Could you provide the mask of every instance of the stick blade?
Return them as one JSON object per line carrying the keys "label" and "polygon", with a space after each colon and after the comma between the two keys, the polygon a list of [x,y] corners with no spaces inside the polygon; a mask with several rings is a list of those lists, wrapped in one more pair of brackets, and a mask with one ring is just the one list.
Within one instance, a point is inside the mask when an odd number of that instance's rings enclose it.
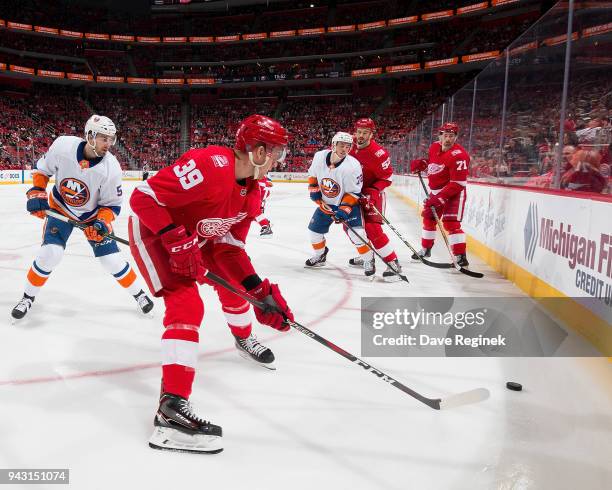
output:
{"label": "stick blade", "polygon": [[456,394],[455,394],[441,400],[440,405],[440,410],[446,410],[456,408],[460,406],[482,402],[490,397],[490,392],[485,388],[479,388],[465,392]]}
{"label": "stick blade", "polygon": [[478,272],[472,271],[463,267],[458,268],[460,269],[456,269],[460,272],[471,277],[478,278],[483,278],[484,276],[484,274]]}

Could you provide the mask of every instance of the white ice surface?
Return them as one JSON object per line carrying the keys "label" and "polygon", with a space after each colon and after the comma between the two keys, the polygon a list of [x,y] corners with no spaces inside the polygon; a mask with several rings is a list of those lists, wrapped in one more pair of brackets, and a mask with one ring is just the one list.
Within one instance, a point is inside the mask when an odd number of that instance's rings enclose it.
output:
{"label": "white ice surface", "polygon": [[[153,320],[138,316],[135,303],[95,261],[83,235],[75,230],[64,258],[38,296],[26,320],[16,325],[9,324],[10,311],[21,296],[25,274],[40,243],[42,221],[26,215],[24,190],[29,186],[0,186],[0,305],[5,313],[0,321],[0,468],[70,468],[70,489],[142,488],[147,490],[173,488],[248,489],[606,489],[612,487],[612,431],[611,364],[607,359],[373,358],[368,361],[426,396],[436,397],[484,386],[492,392],[490,400],[451,411],[434,411],[381,381],[296,331],[284,334],[256,324],[255,331],[276,353],[277,372],[262,369],[238,357],[213,290],[203,287],[207,313],[201,329],[200,356],[192,399],[199,415],[223,426],[225,452],[212,456],[154,451],[147,446],[160,385],[159,349],[163,303],[157,299]],[[472,256],[472,267],[487,274],[480,280],[409,263],[409,250],[392,237],[412,285],[364,281],[360,270],[345,266],[355,251],[338,227],[329,234],[329,266],[323,270],[305,270],[302,263],[311,253],[306,227],[313,209],[303,184],[275,184],[267,210],[275,231],[272,240],[259,239],[257,225],[253,225],[247,250],[260,274],[279,283],[298,321],[359,356],[360,352],[359,310],[361,296],[523,296],[522,292]],[[417,245],[420,225],[415,211],[393,197],[386,214]],[[135,184],[125,183],[126,205],[114,228],[118,235],[127,236],[128,197]],[[523,383],[524,392],[509,392],[504,386],[509,379]],[[445,250],[439,242],[433,260],[446,261]]]}

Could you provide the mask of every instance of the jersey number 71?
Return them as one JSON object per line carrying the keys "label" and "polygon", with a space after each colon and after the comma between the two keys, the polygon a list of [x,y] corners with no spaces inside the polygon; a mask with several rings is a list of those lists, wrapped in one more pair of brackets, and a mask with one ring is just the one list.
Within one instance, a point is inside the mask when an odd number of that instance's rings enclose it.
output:
{"label": "jersey number 71", "polygon": [[179,179],[179,181],[184,189],[187,190],[197,185],[204,181],[203,176],[200,170],[196,168],[196,164],[194,160],[190,159],[187,164],[183,165],[178,165],[173,168],[174,172]]}

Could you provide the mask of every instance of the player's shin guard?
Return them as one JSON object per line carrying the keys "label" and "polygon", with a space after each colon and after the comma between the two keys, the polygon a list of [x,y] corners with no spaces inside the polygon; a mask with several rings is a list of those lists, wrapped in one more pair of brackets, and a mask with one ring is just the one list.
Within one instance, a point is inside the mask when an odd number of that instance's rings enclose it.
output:
{"label": "player's shin guard", "polygon": [[388,263],[398,258],[392,246],[388,237],[384,232],[380,223],[366,222],[365,229],[366,233],[374,249],[382,256],[384,261]]}
{"label": "player's shin guard", "polygon": [[421,244],[424,249],[432,249],[436,235],[436,221],[424,218],[423,221],[422,235]]}
{"label": "player's shin guard", "polygon": [[310,232],[310,238],[311,244],[316,256],[320,256],[324,254],[326,246],[325,235],[311,231]]}
{"label": "player's shin guard", "polygon": [[142,286],[137,279],[136,273],[127,261],[124,260],[119,253],[113,253],[99,257],[100,262],[106,271],[107,270],[115,278],[120,285],[124,288],[133,296],[137,295],[142,290]]}
{"label": "player's shin guard", "polygon": [[227,321],[227,325],[232,332],[232,336],[244,339],[251,335],[252,321],[253,321],[250,310],[250,305],[245,301],[241,300],[242,304],[234,305],[229,305],[222,303],[223,314],[224,314]]}
{"label": "player's shin guard", "polygon": [[466,254],[466,239],[465,234],[461,228],[461,223],[457,221],[444,221],[443,225],[448,234],[449,244],[450,242],[453,254],[457,256]]}
{"label": "player's shin guard", "polygon": [[199,337],[198,326],[194,325],[180,324],[172,324],[167,326],[162,338],[162,350],[163,392],[178,395],[186,399],[190,396],[195,375]]}
{"label": "player's shin guard", "polygon": [[59,264],[64,254],[64,250],[61,246],[46,244],[40,248],[34,261],[27,275],[27,279],[24,289],[25,294],[31,297],[35,297],[39,290],[46,282],[54,268]]}

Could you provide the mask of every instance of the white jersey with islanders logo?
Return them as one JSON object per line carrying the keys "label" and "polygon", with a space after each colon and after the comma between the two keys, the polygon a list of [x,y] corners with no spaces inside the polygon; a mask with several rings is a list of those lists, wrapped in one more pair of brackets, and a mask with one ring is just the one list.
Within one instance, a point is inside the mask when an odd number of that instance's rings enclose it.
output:
{"label": "white jersey with islanders logo", "polygon": [[358,160],[349,155],[339,162],[334,165],[330,161],[331,149],[318,151],[314,156],[311,165],[308,171],[308,177],[316,177],[323,197],[323,201],[328,204],[338,206],[342,201],[343,196],[348,193],[353,194],[358,198],[361,191],[363,178],[361,165]]}
{"label": "white jersey with islanders logo", "polygon": [[49,177],[55,176],[55,184],[50,195],[50,206],[60,211],[67,216],[80,221],[86,221],[95,218],[97,211],[100,207],[111,208],[115,215],[119,214],[122,201],[122,171],[118,160],[108,151],[103,158],[90,161],[86,160],[83,154],[85,143],[84,139],[74,136],[60,136],[52,144],[45,155],[38,160],[34,173],[40,173]]}

